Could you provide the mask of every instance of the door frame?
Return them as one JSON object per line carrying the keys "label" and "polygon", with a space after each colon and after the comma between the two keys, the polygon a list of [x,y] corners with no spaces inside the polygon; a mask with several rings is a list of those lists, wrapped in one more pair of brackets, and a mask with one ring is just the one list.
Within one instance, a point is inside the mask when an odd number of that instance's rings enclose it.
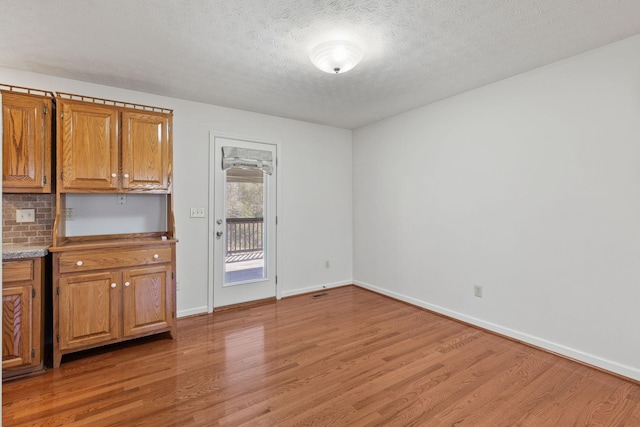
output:
{"label": "door frame", "polygon": [[218,138],[274,145],[276,148],[276,166],[275,170],[276,186],[276,205],[275,210],[276,214],[275,253],[271,255],[275,257],[276,295],[276,299],[281,299],[282,295],[281,286],[281,281],[278,277],[278,272],[282,271],[281,266],[281,257],[278,255],[281,253],[282,231],[282,174],[280,170],[279,160],[282,156],[281,145],[279,141],[270,140],[248,136],[214,131],[210,131],[209,146],[209,171],[208,200],[208,231],[207,235],[208,243],[208,265],[207,308],[209,313],[214,312],[214,284],[215,274],[214,270],[215,244],[215,233],[216,229],[215,218],[215,198],[213,192],[215,187],[215,141]]}

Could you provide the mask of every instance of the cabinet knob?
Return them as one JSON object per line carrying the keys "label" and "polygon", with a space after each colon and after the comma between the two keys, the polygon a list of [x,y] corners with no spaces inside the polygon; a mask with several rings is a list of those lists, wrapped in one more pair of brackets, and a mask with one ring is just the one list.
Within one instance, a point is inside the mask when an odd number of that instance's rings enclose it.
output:
{"label": "cabinet knob", "polygon": [[114,178],[118,176],[117,175],[116,173],[112,173],[111,176],[112,177]]}
{"label": "cabinet knob", "polygon": [[116,288],[117,286],[117,284],[116,283],[112,283],[111,286],[111,288]]}
{"label": "cabinet knob", "polygon": [[159,257],[159,255],[158,254],[154,254],[153,257],[154,259],[158,259]]}
{"label": "cabinet knob", "polygon": [[128,179],[129,178],[129,174],[127,173],[126,173],[123,175],[125,176],[123,177]]}
{"label": "cabinet knob", "polygon": [[77,266],[81,266],[83,265],[83,261],[77,261],[76,264]]}
{"label": "cabinet knob", "polygon": [[125,288],[126,287],[129,287],[130,285],[130,281],[129,283],[128,281],[124,283]]}

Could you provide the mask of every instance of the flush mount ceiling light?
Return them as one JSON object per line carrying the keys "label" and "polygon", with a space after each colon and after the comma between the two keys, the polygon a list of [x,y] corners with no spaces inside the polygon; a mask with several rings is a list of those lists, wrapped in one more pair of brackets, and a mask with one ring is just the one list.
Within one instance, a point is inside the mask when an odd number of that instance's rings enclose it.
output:
{"label": "flush mount ceiling light", "polygon": [[347,72],[358,64],[362,57],[363,50],[360,46],[353,42],[344,40],[338,40],[336,41],[328,41],[315,46],[311,51],[310,58],[314,65],[324,72],[335,74]]}

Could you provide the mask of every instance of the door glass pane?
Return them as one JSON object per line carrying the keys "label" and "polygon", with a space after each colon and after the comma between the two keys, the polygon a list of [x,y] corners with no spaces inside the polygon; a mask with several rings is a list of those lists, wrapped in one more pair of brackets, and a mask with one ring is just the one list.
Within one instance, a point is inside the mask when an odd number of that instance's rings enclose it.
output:
{"label": "door glass pane", "polygon": [[264,261],[265,257],[264,245],[265,237],[265,220],[266,184],[263,172],[259,170],[250,170],[238,168],[226,169],[226,187],[225,206],[226,226],[225,285],[234,285],[267,279],[267,274]]}

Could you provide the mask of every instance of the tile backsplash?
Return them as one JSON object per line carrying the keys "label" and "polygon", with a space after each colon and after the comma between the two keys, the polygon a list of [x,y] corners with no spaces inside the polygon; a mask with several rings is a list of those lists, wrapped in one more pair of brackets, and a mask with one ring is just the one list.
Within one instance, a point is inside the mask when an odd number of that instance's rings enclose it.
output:
{"label": "tile backsplash", "polygon": [[[2,204],[2,244],[16,243],[50,244],[52,240],[52,233],[55,214],[55,194],[13,194],[3,193]],[[16,223],[16,209],[35,209],[35,222],[29,223]]]}

